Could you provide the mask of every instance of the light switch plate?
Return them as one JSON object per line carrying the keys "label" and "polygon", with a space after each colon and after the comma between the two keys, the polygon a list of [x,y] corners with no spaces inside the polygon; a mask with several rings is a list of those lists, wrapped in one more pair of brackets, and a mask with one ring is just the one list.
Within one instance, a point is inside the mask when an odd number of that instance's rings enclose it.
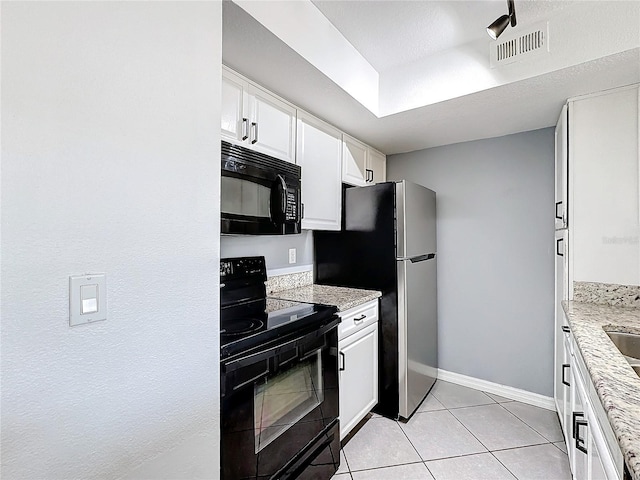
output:
{"label": "light switch plate", "polygon": [[69,325],[74,326],[106,320],[107,314],[106,274],[102,273],[78,275],[69,277]]}
{"label": "light switch plate", "polygon": [[296,248],[290,248],[289,251],[289,264],[295,264],[296,262]]}

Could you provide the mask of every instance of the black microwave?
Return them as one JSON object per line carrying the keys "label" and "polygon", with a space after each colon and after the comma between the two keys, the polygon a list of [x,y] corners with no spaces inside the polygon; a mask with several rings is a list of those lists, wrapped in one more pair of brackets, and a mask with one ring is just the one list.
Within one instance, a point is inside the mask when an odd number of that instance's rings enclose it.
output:
{"label": "black microwave", "polygon": [[236,145],[221,141],[221,233],[243,235],[280,235],[301,233],[302,206],[301,201],[301,170],[300,166]]}

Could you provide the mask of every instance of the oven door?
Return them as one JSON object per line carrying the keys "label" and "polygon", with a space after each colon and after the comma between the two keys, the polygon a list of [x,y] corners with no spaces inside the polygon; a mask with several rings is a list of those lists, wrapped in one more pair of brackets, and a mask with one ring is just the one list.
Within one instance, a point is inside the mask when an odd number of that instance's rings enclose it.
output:
{"label": "oven door", "polygon": [[279,345],[220,364],[223,388],[221,459],[222,478],[226,480],[268,478],[305,478],[305,472],[327,472],[322,477],[330,478],[339,465],[338,384],[337,343],[337,320],[319,330],[289,340]]}
{"label": "oven door", "polygon": [[292,164],[249,151],[239,146],[226,145],[223,141],[221,168],[221,234],[269,234],[273,235],[301,233],[300,174],[300,167]]}

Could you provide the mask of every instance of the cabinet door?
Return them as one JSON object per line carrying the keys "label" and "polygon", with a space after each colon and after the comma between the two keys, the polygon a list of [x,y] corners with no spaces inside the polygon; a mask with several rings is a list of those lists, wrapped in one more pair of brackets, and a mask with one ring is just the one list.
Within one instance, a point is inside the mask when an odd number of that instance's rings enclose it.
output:
{"label": "cabinet door", "polygon": [[589,462],[589,480],[607,480],[608,478],[599,452],[596,444],[594,440],[592,435],[589,435],[589,444],[588,448]]}
{"label": "cabinet door", "polygon": [[[565,433],[566,425],[565,418],[566,400],[569,396],[570,373],[569,358],[568,352],[565,349],[565,334],[562,327],[569,329],[559,300],[556,304],[554,360],[554,397],[562,429]],[[567,435],[565,434],[565,440],[567,440]]]}
{"label": "cabinet door", "polygon": [[366,174],[368,151],[367,146],[343,133],[343,147],[342,170],[342,182],[357,186],[362,186],[366,185]]}
{"label": "cabinet door", "polygon": [[565,365],[564,370],[564,382],[560,400],[563,417],[562,426],[566,444],[569,452],[571,452],[573,437],[572,412],[573,412],[572,397],[572,390],[574,386],[573,374],[570,348],[569,343],[569,338],[568,334],[563,334],[563,357],[562,364]]}
{"label": "cabinet door", "polygon": [[565,228],[568,226],[567,219],[567,183],[568,155],[567,106],[565,105],[562,109],[555,131],[555,213],[555,229]]}
{"label": "cabinet door", "polygon": [[584,422],[587,422],[587,417],[585,400],[586,394],[579,375],[576,371],[572,378],[571,386],[572,398],[572,404],[571,437],[568,446],[573,475],[575,480],[588,480],[588,447],[589,443],[588,422],[585,426]]}
{"label": "cabinet door", "polygon": [[593,282],[628,285],[640,285],[640,251],[637,240],[639,224],[639,190],[638,87],[619,90],[572,101],[569,105],[569,138],[570,172],[572,179],[570,195],[571,259],[574,282]]}
{"label": "cabinet door", "polygon": [[341,441],[352,430],[354,426],[364,418],[378,402],[378,324],[377,322],[350,336],[339,344],[340,358],[339,362],[340,368],[339,385]]}
{"label": "cabinet door", "polygon": [[302,221],[302,228],[314,230],[341,230],[341,205],[342,201],[341,178],[342,171],[341,162],[342,144],[340,131],[304,112],[299,112],[297,131],[297,150],[296,154],[297,162],[302,167],[302,199],[304,215]]}
{"label": "cabinet door", "polygon": [[386,157],[382,154],[372,149],[368,149],[368,170],[366,178],[367,183],[372,184],[384,182],[386,181]]}
{"label": "cabinet door", "polygon": [[253,85],[249,84],[248,90],[251,115],[251,121],[249,127],[249,144],[252,149],[295,164],[295,143],[296,109],[278,98]]}
{"label": "cabinet door", "polygon": [[248,82],[233,73],[223,69],[221,92],[221,133],[222,139],[227,140],[233,143],[241,143],[247,140],[249,123],[248,112],[246,109]]}

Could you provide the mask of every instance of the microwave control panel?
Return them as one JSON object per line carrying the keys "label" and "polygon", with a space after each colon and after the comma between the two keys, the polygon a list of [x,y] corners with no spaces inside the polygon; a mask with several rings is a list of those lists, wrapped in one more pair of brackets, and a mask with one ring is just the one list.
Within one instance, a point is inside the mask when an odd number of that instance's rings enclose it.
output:
{"label": "microwave control panel", "polygon": [[297,221],[297,208],[298,210],[297,201],[297,195],[292,192],[287,192],[286,197],[286,206],[285,221]]}

